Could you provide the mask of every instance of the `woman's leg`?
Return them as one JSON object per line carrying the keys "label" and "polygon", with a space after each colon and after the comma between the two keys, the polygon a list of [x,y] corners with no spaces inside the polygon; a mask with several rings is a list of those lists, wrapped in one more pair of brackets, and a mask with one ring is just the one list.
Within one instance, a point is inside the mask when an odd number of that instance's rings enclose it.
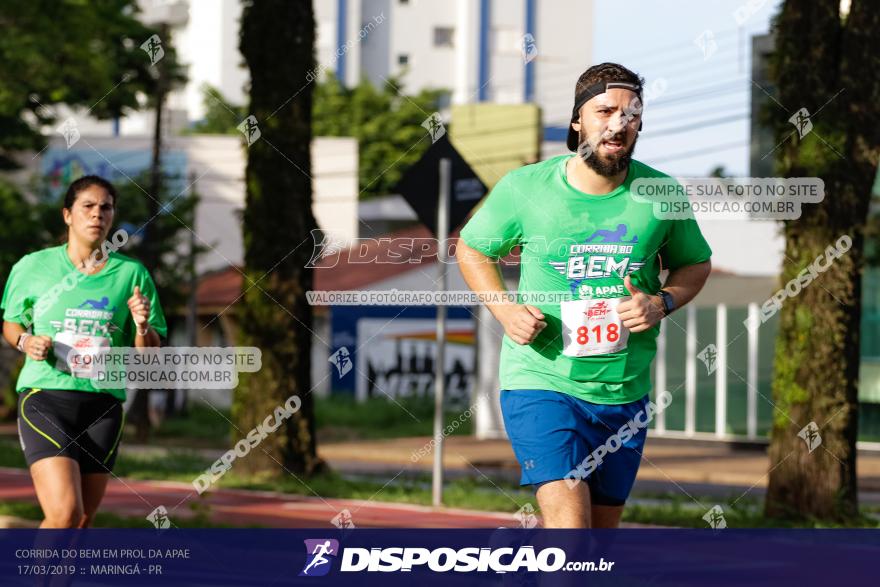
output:
{"label": "woman's leg", "polygon": [[85,426],[85,431],[80,438],[81,453],[79,461],[82,481],[82,491],[84,511],[80,526],[84,528],[92,525],[99,506],[104,496],[108,481],[116,458],[124,424],[124,416],[121,402],[111,396],[102,393],[92,395],[89,402],[82,407],[79,425]]}
{"label": "woman's leg", "polygon": [[83,517],[84,509],[79,465],[74,459],[60,456],[43,458],[31,464],[30,470],[37,496],[45,517],[39,528],[73,528],[78,527]]}
{"label": "woman's leg", "polygon": [[83,509],[83,515],[79,527],[82,528],[90,527],[94,519],[94,517],[104,495],[109,478],[109,474],[105,473],[83,473],[81,478]]}

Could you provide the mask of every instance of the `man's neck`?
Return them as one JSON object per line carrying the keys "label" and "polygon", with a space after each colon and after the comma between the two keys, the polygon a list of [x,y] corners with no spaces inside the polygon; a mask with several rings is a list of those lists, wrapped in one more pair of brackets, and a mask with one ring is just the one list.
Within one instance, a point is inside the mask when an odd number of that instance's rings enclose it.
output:
{"label": "man's neck", "polygon": [[602,176],[589,167],[579,156],[576,155],[570,158],[566,166],[566,173],[569,184],[581,191],[587,194],[598,195],[602,195],[610,193],[620,186],[625,180],[628,172],[628,168],[613,176]]}

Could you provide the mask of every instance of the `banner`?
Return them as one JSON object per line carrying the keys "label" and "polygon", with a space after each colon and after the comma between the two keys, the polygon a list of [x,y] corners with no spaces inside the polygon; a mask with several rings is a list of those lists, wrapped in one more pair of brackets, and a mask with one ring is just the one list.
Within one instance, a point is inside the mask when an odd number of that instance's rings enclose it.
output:
{"label": "banner", "polygon": [[4,585],[215,585],[220,586],[281,585],[419,585],[538,585],[604,585],[734,586],[837,585],[874,576],[880,548],[880,533],[875,530],[696,530],[640,529],[576,531],[502,528],[485,530],[367,529],[247,529],[67,530],[63,531],[9,530],[0,531],[0,576]]}

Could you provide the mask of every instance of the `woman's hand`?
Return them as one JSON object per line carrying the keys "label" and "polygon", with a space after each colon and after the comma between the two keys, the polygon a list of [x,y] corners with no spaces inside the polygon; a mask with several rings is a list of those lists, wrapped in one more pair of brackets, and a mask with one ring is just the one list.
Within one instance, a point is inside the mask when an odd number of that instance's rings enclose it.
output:
{"label": "woman's hand", "polygon": [[52,338],[44,335],[29,335],[24,343],[24,350],[27,356],[34,360],[41,361],[46,360],[49,351],[52,347]]}
{"label": "woman's hand", "polygon": [[149,299],[142,295],[140,292],[139,286],[135,286],[133,295],[128,299],[127,303],[136,326],[138,334],[142,336],[146,334],[149,328],[148,322],[150,311],[150,304]]}

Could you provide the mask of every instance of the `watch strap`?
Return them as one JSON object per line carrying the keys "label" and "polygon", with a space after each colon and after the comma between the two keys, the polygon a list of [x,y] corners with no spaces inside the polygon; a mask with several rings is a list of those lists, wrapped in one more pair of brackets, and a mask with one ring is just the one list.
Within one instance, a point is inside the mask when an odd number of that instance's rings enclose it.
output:
{"label": "watch strap", "polygon": [[674,299],[670,293],[666,291],[661,289],[658,293],[662,301],[663,307],[664,316],[668,316],[671,312],[675,310],[675,303]]}

